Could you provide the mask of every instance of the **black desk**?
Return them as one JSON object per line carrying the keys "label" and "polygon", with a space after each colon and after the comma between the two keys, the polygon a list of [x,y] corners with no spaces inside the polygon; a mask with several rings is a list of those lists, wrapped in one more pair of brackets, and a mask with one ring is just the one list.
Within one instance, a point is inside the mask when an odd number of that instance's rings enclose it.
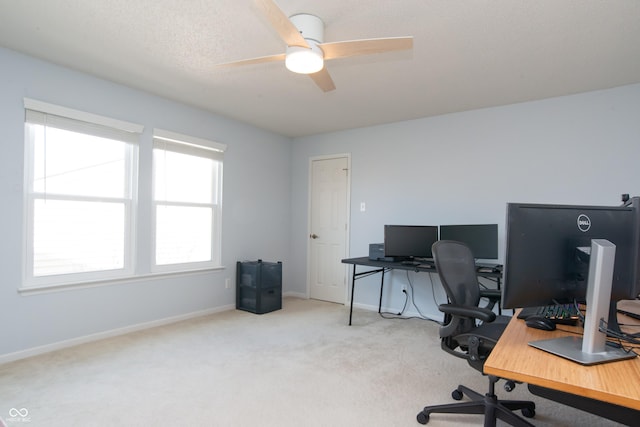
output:
{"label": "black desk", "polygon": [[[351,297],[349,320],[349,326],[352,322],[352,316],[354,296],[355,280],[366,277],[374,274],[381,273],[380,293],[378,313],[380,313],[382,300],[385,274],[392,270],[402,270],[420,272],[437,273],[435,266],[426,267],[406,264],[399,262],[382,261],[372,260],[366,257],[342,259],[342,263],[353,265]],[[500,283],[502,276],[501,272],[493,272],[483,271],[480,266],[477,273],[479,277],[483,277],[495,280],[497,284],[497,289],[500,290]],[[374,268],[359,272],[355,271],[357,266],[369,267]]]}

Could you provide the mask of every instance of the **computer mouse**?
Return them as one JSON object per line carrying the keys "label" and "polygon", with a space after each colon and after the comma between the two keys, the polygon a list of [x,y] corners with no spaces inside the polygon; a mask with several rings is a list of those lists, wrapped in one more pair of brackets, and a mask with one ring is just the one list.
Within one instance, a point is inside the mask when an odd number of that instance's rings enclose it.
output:
{"label": "computer mouse", "polygon": [[542,330],[551,331],[556,329],[556,324],[552,320],[547,318],[543,316],[530,316],[525,319],[525,324],[529,327]]}

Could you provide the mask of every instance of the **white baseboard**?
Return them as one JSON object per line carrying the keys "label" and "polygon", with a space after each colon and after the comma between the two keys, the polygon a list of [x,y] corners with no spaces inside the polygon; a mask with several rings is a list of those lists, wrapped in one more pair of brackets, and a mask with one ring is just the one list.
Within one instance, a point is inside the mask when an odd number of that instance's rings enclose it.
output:
{"label": "white baseboard", "polygon": [[305,293],[295,292],[288,291],[283,293],[283,297],[292,297],[302,299],[308,299],[308,297]]}
{"label": "white baseboard", "polygon": [[213,308],[151,321],[102,332],[74,338],[28,349],[6,354],[0,355],[0,364],[35,356],[53,351],[75,346],[82,344],[116,336],[169,324],[216,313],[235,309],[235,304]]}
{"label": "white baseboard", "polygon": [[363,309],[363,310],[372,311],[378,311],[378,306],[371,305],[358,303],[354,302],[353,305],[354,308]]}

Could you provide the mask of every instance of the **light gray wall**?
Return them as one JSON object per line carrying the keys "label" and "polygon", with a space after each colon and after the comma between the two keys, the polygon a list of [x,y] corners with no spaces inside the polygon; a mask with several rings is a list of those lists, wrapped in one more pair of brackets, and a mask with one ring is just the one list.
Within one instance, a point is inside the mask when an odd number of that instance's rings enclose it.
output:
{"label": "light gray wall", "polygon": [[[638,160],[640,156],[640,84],[554,99],[301,138],[294,141],[244,124],[8,51],[0,48],[0,201],[0,356],[89,335],[196,312],[234,306],[234,291],[223,288],[226,277],[234,280],[236,260],[260,258],[283,261],[285,293],[306,295],[306,270],[309,157],[329,154],[352,153],[350,256],[366,256],[369,242],[381,242],[384,223],[423,224],[497,222],[503,241],[505,204],[510,201],[557,203],[617,204],[621,193],[640,194]],[[18,295],[22,272],[23,182],[23,96],[146,125],[141,146],[141,169],[151,167],[142,154],[150,151],[151,128],[157,127],[229,144],[225,158],[223,222],[223,261],[226,271],[126,282],[115,285],[27,296]],[[395,312],[403,306],[400,285],[412,281],[417,308],[408,308],[439,318],[434,300],[441,302],[445,299],[437,284],[433,294],[429,274],[393,274],[383,304]],[[356,289],[356,304],[377,307],[378,278],[363,279]],[[150,230],[141,223],[141,238],[149,238]],[[367,212],[359,212],[360,201],[367,204]],[[504,243],[499,246],[503,260]]]}
{"label": "light gray wall", "polygon": [[[291,263],[294,268],[292,282],[301,286],[306,280],[308,181],[308,159],[313,156],[350,152],[352,157],[350,257],[368,255],[368,243],[383,242],[383,224],[407,224],[499,223],[500,259],[504,260],[505,208],[507,202],[522,202],[618,205],[621,193],[640,194],[640,84],[630,86],[496,108],[492,108],[295,139],[292,160],[292,205],[293,217]],[[431,275],[394,272],[391,286],[387,287],[383,305],[397,313],[404,303],[400,285],[413,282],[418,308],[408,306],[409,310],[439,317],[431,290]],[[357,281],[355,295],[356,306],[378,307],[379,277]],[[435,301],[444,303],[444,294],[436,283]],[[359,212],[360,202],[366,202],[366,212]]]}
{"label": "light gray wall", "polygon": [[[0,356],[139,324],[187,315],[191,313],[235,306],[235,289],[225,289],[225,278],[235,284],[235,261],[249,259],[282,260],[284,269],[283,290],[287,292],[289,272],[290,192],[291,139],[183,105],[6,50],[0,48],[0,198],[2,204],[0,218]],[[141,171],[150,169],[151,129],[156,127],[228,144],[224,162],[223,241],[223,271],[132,281],[105,286],[25,296],[17,292],[22,275],[23,188],[24,97],[142,124],[146,127],[140,146]],[[150,239],[149,224],[139,224],[141,239]],[[140,179],[141,192],[150,192],[150,182]],[[141,201],[140,210],[150,209],[148,202]],[[141,254],[141,266],[148,254]]]}

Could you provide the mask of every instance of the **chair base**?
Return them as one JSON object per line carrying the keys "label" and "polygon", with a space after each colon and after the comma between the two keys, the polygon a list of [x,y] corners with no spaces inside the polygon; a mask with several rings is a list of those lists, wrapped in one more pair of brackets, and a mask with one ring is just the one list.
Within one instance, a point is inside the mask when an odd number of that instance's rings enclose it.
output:
{"label": "chair base", "polygon": [[510,425],[520,427],[532,427],[533,425],[511,411],[522,410],[523,415],[528,418],[535,416],[535,404],[530,401],[498,400],[494,392],[495,384],[498,380],[498,377],[489,376],[490,382],[489,392],[483,395],[461,385],[452,393],[452,397],[456,400],[461,400],[464,394],[469,397],[471,401],[456,403],[431,406],[425,407],[417,416],[417,421],[422,424],[427,424],[431,413],[483,414],[485,415],[484,424],[485,427],[495,427],[498,419],[502,420]]}

